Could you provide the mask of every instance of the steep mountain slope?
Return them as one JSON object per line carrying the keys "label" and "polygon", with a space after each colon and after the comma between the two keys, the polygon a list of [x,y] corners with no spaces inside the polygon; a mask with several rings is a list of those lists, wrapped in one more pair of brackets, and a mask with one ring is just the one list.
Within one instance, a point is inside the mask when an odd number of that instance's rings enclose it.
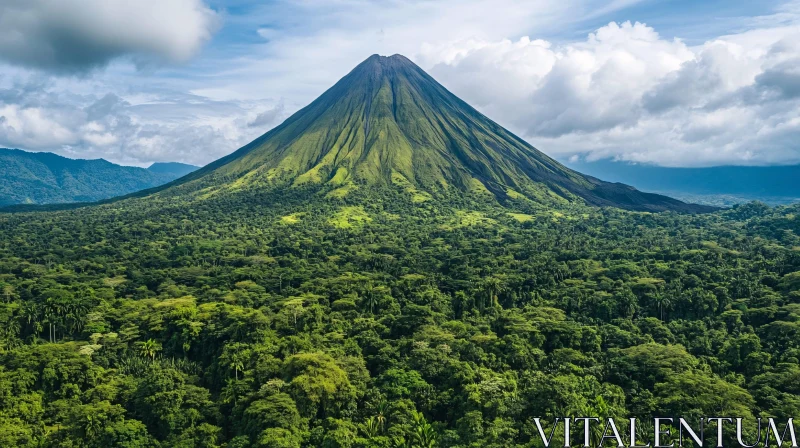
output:
{"label": "steep mountain slope", "polygon": [[217,191],[228,189],[259,188],[272,185],[319,185],[338,189],[338,196],[362,185],[394,185],[420,197],[451,192],[492,194],[501,199],[524,196],[537,202],[550,203],[581,200],[592,205],[651,211],[672,210],[688,212],[707,211],[705,207],[688,204],[663,196],[640,192],[626,185],[607,183],[571,170],[545,155],[483,115],[448,91],[412,62],[400,55],[385,57],[374,55],[362,63],[312,103],[289,118],[281,125],[237,151],[188,176],[182,183],[189,182],[198,189]]}
{"label": "steep mountain slope", "polygon": [[175,179],[182,174],[173,171],[162,171],[117,165],[101,159],[93,160],[78,160],[66,158],[50,153],[35,153],[12,149],[0,149],[0,206],[19,204],[46,204],[96,201],[162,185]]}

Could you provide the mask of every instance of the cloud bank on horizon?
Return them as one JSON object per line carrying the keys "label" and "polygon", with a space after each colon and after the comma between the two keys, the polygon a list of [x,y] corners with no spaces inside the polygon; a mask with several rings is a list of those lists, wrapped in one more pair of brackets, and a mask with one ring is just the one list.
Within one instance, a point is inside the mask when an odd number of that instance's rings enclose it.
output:
{"label": "cloud bank on horizon", "polygon": [[800,2],[764,3],[755,9],[748,3],[730,2],[704,10],[687,2],[667,14],[642,0],[538,0],[522,4],[508,0],[441,1],[375,2],[364,0],[320,0],[257,2],[246,0],[7,0],[0,10],[0,146],[54,152],[71,157],[104,158],[118,163],[144,165],[154,161],[180,161],[202,165],[231,152],[261,134],[310,101],[370,54],[404,53],[460,97],[545,152],[558,157],[607,158],[672,166],[800,163]]}

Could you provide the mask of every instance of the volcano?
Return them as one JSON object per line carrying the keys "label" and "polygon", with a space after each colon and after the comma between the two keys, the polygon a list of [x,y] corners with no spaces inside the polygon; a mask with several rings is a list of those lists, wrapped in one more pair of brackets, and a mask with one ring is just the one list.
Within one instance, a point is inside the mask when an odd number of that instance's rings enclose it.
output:
{"label": "volcano", "polygon": [[314,101],[278,126],[237,151],[174,183],[195,186],[198,191],[313,185],[333,189],[339,197],[356,188],[379,186],[399,187],[413,193],[416,198],[434,197],[438,194],[480,194],[493,196],[500,200],[523,198],[541,203],[570,201],[642,211],[704,212],[711,208],[686,203],[664,196],[642,192],[623,184],[606,182],[579,173],[560,164],[485,116],[450,92],[406,57],[399,55],[387,57],[372,55]]}

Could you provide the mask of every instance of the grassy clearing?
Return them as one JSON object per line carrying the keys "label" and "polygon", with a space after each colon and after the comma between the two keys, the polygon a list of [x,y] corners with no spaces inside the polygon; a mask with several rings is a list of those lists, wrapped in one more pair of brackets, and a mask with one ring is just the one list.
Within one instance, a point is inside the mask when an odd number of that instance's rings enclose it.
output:
{"label": "grassy clearing", "polygon": [[368,223],[372,221],[372,219],[364,210],[362,206],[349,206],[341,209],[330,218],[328,222],[332,225],[339,228],[350,228]]}
{"label": "grassy clearing", "polygon": [[493,219],[486,217],[484,213],[476,211],[456,210],[455,215],[450,221],[440,226],[441,229],[448,230],[472,226],[493,226],[498,223]]}
{"label": "grassy clearing", "polygon": [[296,224],[300,222],[305,213],[301,212],[297,212],[299,213],[293,213],[289,215],[283,216],[280,218],[280,222],[283,224],[291,225]]}
{"label": "grassy clearing", "polygon": [[481,181],[475,178],[470,178],[470,187],[469,189],[471,193],[481,195],[494,196],[486,187]]}
{"label": "grassy clearing", "polygon": [[528,199],[527,197],[520,193],[510,188],[506,188],[506,193],[510,198],[520,200]]}
{"label": "grassy clearing", "polygon": [[354,183],[348,183],[343,186],[335,189],[327,193],[324,197],[331,199],[341,199],[345,197],[350,193],[358,188]]}
{"label": "grassy clearing", "polygon": [[519,222],[522,223],[530,221],[534,219],[533,215],[518,213],[507,213],[507,215]]}

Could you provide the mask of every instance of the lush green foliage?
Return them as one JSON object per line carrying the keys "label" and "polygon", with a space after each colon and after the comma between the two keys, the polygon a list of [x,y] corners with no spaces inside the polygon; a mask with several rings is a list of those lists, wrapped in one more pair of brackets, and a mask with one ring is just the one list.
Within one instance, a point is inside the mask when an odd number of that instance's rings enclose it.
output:
{"label": "lush green foliage", "polygon": [[[406,59],[371,57],[316,101],[251,144],[168,187],[104,205],[50,213],[0,215],[0,445],[66,447],[532,447],[541,444],[533,417],[584,416],[646,419],[654,415],[791,417],[800,414],[800,264],[798,207],[775,209],[753,204],[707,215],[648,214],[587,207],[581,204],[613,204],[635,209],[701,210],[693,206],[580,175],[556,163],[460,101]],[[596,427],[590,434],[595,443],[603,436]]]}
{"label": "lush green foliage", "polygon": [[41,204],[96,201],[162,185],[195,170],[194,166],[174,163],[155,164],[151,169],[117,165],[101,159],[95,160],[73,160],[50,153],[34,153],[0,148],[0,206],[19,204]]}
{"label": "lush green foliage", "polygon": [[249,190],[190,201],[180,196],[158,196],[57,213],[0,215],[0,446],[114,447],[433,447],[517,447],[540,445],[532,417],[575,415],[626,417],[723,415],[795,417],[800,415],[800,232],[799,207],[771,209],[756,203],[709,215],[646,214],[568,205],[549,210],[522,200],[501,205],[478,194],[415,202],[413,194],[401,189],[358,188],[341,198],[299,187],[272,192]]}

